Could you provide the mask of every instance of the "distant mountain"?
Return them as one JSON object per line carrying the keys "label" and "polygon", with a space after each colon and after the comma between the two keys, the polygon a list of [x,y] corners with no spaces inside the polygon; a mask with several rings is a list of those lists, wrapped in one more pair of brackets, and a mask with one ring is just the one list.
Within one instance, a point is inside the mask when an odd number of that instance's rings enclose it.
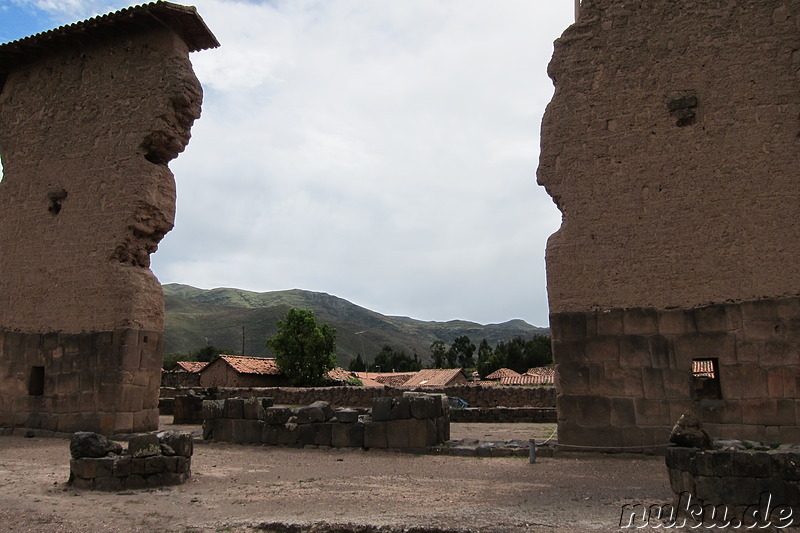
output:
{"label": "distant mountain", "polygon": [[549,334],[549,329],[532,326],[522,320],[513,320],[499,324],[483,325],[467,321],[429,322],[403,317],[385,316],[329,294],[300,290],[291,290],[260,293],[228,288],[205,290],[179,284],[168,284],[163,286],[166,307],[165,352],[189,354],[208,343],[235,354],[242,354],[243,334],[245,355],[269,356],[264,341],[276,332],[277,321],[284,318],[289,309],[293,307],[313,310],[318,320],[329,324],[337,330],[337,354],[340,365],[345,366],[359,353],[366,353],[367,361],[371,361],[385,344],[412,355],[415,351],[424,362],[430,361],[430,344],[438,339],[449,345],[456,337],[467,335],[477,346],[484,337],[493,347],[497,342],[508,340],[516,336],[531,337],[536,334]]}

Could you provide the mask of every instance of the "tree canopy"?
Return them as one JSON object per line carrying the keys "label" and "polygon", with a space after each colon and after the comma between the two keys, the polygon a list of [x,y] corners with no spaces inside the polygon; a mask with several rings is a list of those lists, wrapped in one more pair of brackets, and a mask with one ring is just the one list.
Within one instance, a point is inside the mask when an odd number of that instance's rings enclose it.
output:
{"label": "tree canopy", "polygon": [[325,384],[327,380],[327,372],[336,366],[336,331],[331,325],[318,323],[313,311],[293,308],[287,314],[285,320],[278,320],[278,332],[266,341],[267,347],[275,353],[277,365],[295,386],[317,386]]}

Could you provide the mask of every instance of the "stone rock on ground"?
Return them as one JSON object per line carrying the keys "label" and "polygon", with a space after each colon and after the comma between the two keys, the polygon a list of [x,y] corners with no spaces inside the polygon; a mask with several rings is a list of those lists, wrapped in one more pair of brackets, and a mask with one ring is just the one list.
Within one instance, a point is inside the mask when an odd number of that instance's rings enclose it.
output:
{"label": "stone rock on ground", "polygon": [[670,438],[670,442],[683,447],[691,447],[698,448],[702,450],[709,450],[714,448],[713,441],[709,434],[703,429],[699,419],[693,412],[689,411],[681,416],[673,428]]}
{"label": "stone rock on ground", "polygon": [[70,442],[70,452],[73,459],[88,458],[99,458],[104,457],[110,453],[122,455],[122,445],[109,440],[104,436],[100,434],[91,432],[77,432],[71,435]]}

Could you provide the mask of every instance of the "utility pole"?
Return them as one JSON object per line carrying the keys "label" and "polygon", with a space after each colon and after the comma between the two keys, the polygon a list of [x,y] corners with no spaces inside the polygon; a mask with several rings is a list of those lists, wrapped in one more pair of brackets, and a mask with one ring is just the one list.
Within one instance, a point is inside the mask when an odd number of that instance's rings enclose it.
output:
{"label": "utility pole", "polygon": [[575,0],[574,5],[575,19],[576,23],[579,17],[580,9],[580,4],[581,0]]}

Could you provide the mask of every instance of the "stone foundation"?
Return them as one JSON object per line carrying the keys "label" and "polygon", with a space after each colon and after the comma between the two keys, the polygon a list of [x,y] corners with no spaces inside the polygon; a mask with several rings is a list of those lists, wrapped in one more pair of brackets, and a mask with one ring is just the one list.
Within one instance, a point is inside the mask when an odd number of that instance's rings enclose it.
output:
{"label": "stone foundation", "polygon": [[67,433],[78,431],[93,431],[106,435],[154,430],[158,428],[158,390],[163,349],[161,332],[133,329],[121,329],[113,331],[73,334],[30,334],[0,331],[0,428],[22,427]]}
{"label": "stone foundation", "polygon": [[[589,448],[613,451],[664,451],[658,446],[667,445],[672,424],[686,411],[694,410],[708,432],[723,438],[742,438],[755,441],[799,442],[800,438],[800,298],[783,298],[685,309],[661,310],[649,308],[550,314],[556,375],[559,447],[565,450]],[[693,376],[693,360],[714,360],[718,370],[716,390],[709,389],[707,381]]]}
{"label": "stone foundation", "polygon": [[[768,521],[774,526],[786,525],[787,516],[796,524],[800,518],[800,448],[783,446],[773,450],[712,450],[704,451],[694,448],[671,447],[666,450],[666,461],[675,507],[680,515],[686,515],[688,510],[699,522],[711,524],[711,509],[715,510],[717,520],[727,508],[727,520],[743,520],[739,527],[761,527]],[[757,510],[760,515],[752,515]]]}
{"label": "stone foundation", "polygon": [[410,449],[419,449],[437,445],[449,440],[449,406],[445,396],[408,393],[396,401],[389,397],[375,398],[371,413],[354,409],[332,409],[327,402],[318,401],[308,406],[295,409],[287,407],[273,407],[270,398],[231,398],[224,400],[204,400],[203,405],[203,438],[226,442],[291,446],[317,446]]}
{"label": "stone foundation", "polygon": [[70,485],[77,488],[114,491],[125,489],[136,489],[181,484],[191,479],[191,459],[193,448],[190,434],[178,432],[165,432],[157,434],[141,434],[131,437],[127,451],[120,455],[111,453],[102,457],[73,457],[70,462]]}

